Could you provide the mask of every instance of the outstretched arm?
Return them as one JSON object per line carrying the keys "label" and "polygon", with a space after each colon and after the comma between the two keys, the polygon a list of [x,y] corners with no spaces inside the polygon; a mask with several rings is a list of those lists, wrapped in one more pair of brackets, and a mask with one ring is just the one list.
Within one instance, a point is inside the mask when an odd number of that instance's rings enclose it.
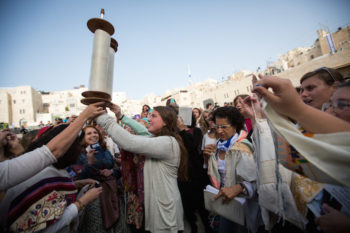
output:
{"label": "outstretched arm", "polygon": [[86,108],[76,120],[63,131],[51,140],[47,145],[25,154],[14,159],[4,161],[0,163],[0,191],[7,189],[22,182],[40,171],[44,168],[56,162],[56,158],[62,156],[69,148],[78,134],[87,119],[88,119],[104,112],[102,108],[97,106],[102,103],[97,103]]}
{"label": "outstretched arm", "polygon": [[[265,101],[269,103],[276,112],[296,120],[305,130],[315,133],[325,133],[346,132],[350,131],[350,124],[343,120],[304,104],[296,91],[292,85],[291,81],[287,79],[284,79],[272,76],[263,76],[259,75],[260,79],[257,83],[253,90],[265,99]],[[272,88],[273,92],[269,92],[268,88]]]}
{"label": "outstretched arm", "polygon": [[110,109],[115,115],[118,120],[121,120],[122,123],[127,125],[138,135],[150,135],[152,134],[148,132],[147,128],[138,122],[132,119],[131,119],[123,114],[122,113],[120,106],[117,105],[113,103],[109,103],[107,107],[111,108]]}
{"label": "outstretched arm", "polygon": [[106,111],[101,106],[105,103],[102,102],[89,105],[79,116],[76,120],[72,123],[63,131],[55,137],[46,145],[55,157],[57,158],[63,155],[71,145],[72,144],[87,120],[101,114]]}
{"label": "outstretched arm", "polygon": [[170,136],[148,137],[137,135],[133,135],[128,132],[116,123],[113,117],[103,114],[97,118],[97,122],[118,145],[125,150],[135,153],[142,154],[146,156],[161,159],[170,159],[170,156],[174,153],[167,153],[170,151],[174,151],[173,146],[172,140]]}

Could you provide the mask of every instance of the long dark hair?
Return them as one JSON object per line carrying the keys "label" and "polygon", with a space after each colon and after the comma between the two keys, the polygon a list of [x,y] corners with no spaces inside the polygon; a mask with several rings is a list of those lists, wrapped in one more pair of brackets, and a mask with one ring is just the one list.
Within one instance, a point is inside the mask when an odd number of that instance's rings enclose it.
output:
{"label": "long dark hair", "polygon": [[187,167],[188,157],[187,151],[180,136],[177,133],[177,115],[174,109],[170,107],[160,106],[156,106],[158,107],[154,107],[154,110],[158,112],[160,115],[164,123],[167,124],[154,136],[171,136],[175,138],[179,144],[181,156],[180,159],[180,164],[178,170],[178,176],[181,181],[185,181],[188,180],[188,171]]}
{"label": "long dark hair", "polygon": [[[63,169],[72,164],[76,163],[77,160],[80,154],[80,150],[81,146],[79,142],[79,139],[78,134],[77,136],[72,144],[69,148],[64,155],[58,158],[56,163],[53,164],[54,167],[58,169]],[[61,132],[68,127],[68,124],[61,124],[57,126],[49,129],[37,139],[33,142],[27,147],[26,152],[28,152],[47,144],[50,141]]]}

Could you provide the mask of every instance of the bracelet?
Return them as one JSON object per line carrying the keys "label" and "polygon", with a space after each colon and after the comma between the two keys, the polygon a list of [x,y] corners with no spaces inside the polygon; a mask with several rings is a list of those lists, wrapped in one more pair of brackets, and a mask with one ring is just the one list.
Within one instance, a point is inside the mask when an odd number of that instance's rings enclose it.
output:
{"label": "bracelet", "polygon": [[124,115],[124,114],[119,118],[118,119],[119,121],[123,119]]}
{"label": "bracelet", "polygon": [[85,206],[81,201],[81,199],[80,201],[79,199],[75,201],[80,204],[79,205],[80,208],[78,208],[78,211],[82,210],[86,207]]}

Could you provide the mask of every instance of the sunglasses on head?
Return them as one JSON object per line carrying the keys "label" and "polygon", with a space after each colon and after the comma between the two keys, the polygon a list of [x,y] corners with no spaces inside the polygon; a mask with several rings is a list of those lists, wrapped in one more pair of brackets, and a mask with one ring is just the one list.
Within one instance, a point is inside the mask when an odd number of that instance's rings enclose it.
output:
{"label": "sunglasses on head", "polygon": [[334,78],[334,77],[330,71],[327,67],[322,67],[320,68],[319,68],[313,71],[313,72],[324,71],[325,71],[330,75],[334,82],[338,81]]}

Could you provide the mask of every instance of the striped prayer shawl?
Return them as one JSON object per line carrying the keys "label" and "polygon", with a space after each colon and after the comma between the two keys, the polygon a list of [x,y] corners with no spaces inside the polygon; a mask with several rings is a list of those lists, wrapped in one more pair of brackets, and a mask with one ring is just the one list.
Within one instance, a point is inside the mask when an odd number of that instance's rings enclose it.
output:
{"label": "striped prayer shawl", "polygon": [[44,229],[59,219],[63,213],[66,207],[76,200],[76,196],[77,190],[72,180],[67,177],[60,177],[56,176],[40,180],[40,181],[30,186],[17,196],[11,203],[8,213],[8,223],[12,231],[17,232],[36,231]]}

